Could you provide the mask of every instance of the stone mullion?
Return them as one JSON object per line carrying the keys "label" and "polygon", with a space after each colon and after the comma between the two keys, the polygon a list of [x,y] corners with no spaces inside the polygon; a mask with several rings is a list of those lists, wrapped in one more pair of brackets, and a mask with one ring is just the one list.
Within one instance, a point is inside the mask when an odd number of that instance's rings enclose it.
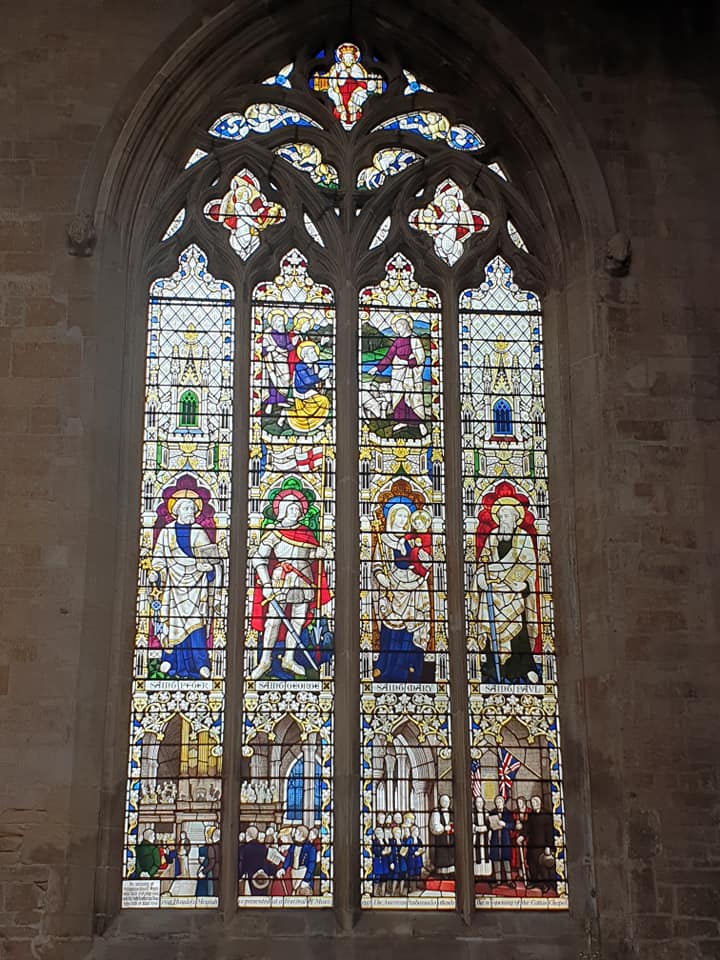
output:
{"label": "stone mullion", "polygon": [[442,319],[442,379],[444,422],[446,549],[448,624],[448,644],[450,659],[451,707],[455,842],[456,899],[458,909],[466,923],[470,922],[474,908],[474,887],[469,780],[470,759],[469,748],[465,630],[463,519],[462,510],[462,450],[460,396],[458,293],[453,277],[449,277],[443,286]]}
{"label": "stone mullion", "polygon": [[242,719],[244,622],[247,556],[249,427],[250,331],[249,325],[251,289],[244,271],[242,276],[233,277],[236,291],[234,382],[233,387],[234,436],[232,466],[232,515],[234,519],[231,536],[231,582],[228,612],[226,687],[224,727],[222,821],[221,907],[226,920],[230,920],[237,912],[238,882],[238,838],[240,770]]}
{"label": "stone mullion", "polygon": [[[357,293],[351,254],[351,234],[355,224],[352,190],[347,190],[342,202],[343,240],[338,249],[336,282],[337,324],[336,350],[337,402],[336,462],[337,466],[336,503],[336,590],[335,629],[336,685],[334,729],[334,855],[336,915],[341,928],[348,929],[353,925],[360,899],[360,806],[359,783],[360,733],[359,658],[360,642],[359,631],[360,587],[358,460],[358,360]],[[346,154],[342,182],[349,184],[353,175],[352,157]]]}

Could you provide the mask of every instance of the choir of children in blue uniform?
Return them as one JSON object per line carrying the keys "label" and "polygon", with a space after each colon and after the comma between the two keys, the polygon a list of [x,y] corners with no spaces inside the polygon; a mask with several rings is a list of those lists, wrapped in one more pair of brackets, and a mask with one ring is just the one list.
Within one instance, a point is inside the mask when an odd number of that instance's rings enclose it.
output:
{"label": "choir of children in blue uniform", "polygon": [[384,822],[376,827],[373,833],[371,844],[373,892],[377,896],[396,896],[422,889],[422,876],[424,861],[425,845],[421,839],[419,829],[412,814],[401,815],[397,813],[392,816],[385,817]]}

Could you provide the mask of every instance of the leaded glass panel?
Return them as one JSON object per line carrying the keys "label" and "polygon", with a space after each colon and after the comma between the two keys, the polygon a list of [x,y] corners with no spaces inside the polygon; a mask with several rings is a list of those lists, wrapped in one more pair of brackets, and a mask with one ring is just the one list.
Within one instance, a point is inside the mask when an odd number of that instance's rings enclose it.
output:
{"label": "leaded glass panel", "polygon": [[215,280],[208,271],[206,255],[195,245],[182,252],[176,274],[152,283],[148,317],[140,545],[125,836],[124,875],[122,897],[123,907],[215,907],[219,897],[223,737],[226,662],[233,407],[234,292],[228,283]]}
{"label": "leaded glass panel", "polygon": [[567,906],[566,869],[551,575],[541,307],[536,294],[518,289],[509,265],[498,255],[487,265],[482,286],[464,291],[460,298],[461,383],[468,697],[470,706],[472,821],[476,904],[481,907],[512,907],[521,904],[543,909]]}
{"label": "leaded glass panel", "polygon": [[[231,589],[241,602],[229,667],[239,675],[239,756],[231,759],[239,822],[237,850],[237,904],[242,908],[331,907],[335,892],[335,779],[360,792],[361,823],[352,827],[360,855],[360,904],[367,909],[454,910],[456,861],[453,784],[464,781],[473,801],[471,822],[459,825],[459,837],[472,835],[472,876],[476,907],[560,909],[568,905],[551,580],[541,314],[537,295],[519,289],[497,249],[529,266],[534,259],[508,212],[524,227],[533,222],[498,159],[485,163],[485,143],[473,126],[453,122],[455,111],[397,60],[386,62],[351,42],[286,64],[246,91],[200,135],[178,184],[169,187],[155,235],[166,257],[183,236],[215,236],[235,284],[214,280],[200,246],[187,246],[173,275],[154,281],[150,292],[138,584],[122,903],[128,907],[218,907],[219,900],[228,600]],[[354,784],[335,776],[335,700],[349,693],[335,678],[336,533],[345,549],[359,548],[359,622],[338,639],[338,650],[357,666],[360,696],[360,772]],[[236,447],[236,460],[248,477],[245,542],[232,566],[243,590],[229,582],[235,286],[243,321],[239,334],[247,362],[248,433]],[[446,509],[454,517],[462,499],[465,603],[448,606]],[[467,695],[467,733],[472,765],[461,775],[451,741],[450,660]],[[358,503],[347,503],[348,468],[337,476],[335,440],[358,406]],[[460,419],[446,423],[442,397],[455,410],[454,363],[443,364],[442,336],[458,323]],[[438,290],[453,290],[459,271],[484,281],[443,303]],[[360,536],[336,528],[336,516],[358,509]],[[463,452],[446,473],[445,440],[460,435]],[[336,348],[340,337],[358,344],[357,361]],[[337,317],[334,289],[310,275],[331,277],[340,297]],[[336,379],[346,411],[337,422]],[[345,614],[355,601],[340,596]]]}
{"label": "leaded glass panel", "polygon": [[369,908],[454,908],[454,818],[452,806],[449,663],[447,636],[442,405],[440,382],[441,359],[440,300],[438,293],[415,282],[413,265],[400,253],[388,260],[384,281],[360,291],[360,350],[361,708],[361,759],[362,905]]}
{"label": "leaded glass panel", "polygon": [[282,258],[279,275],[271,282],[260,283],[254,291],[252,313],[251,412],[249,461],[248,574],[244,670],[238,904],[257,907],[308,907],[332,905],[332,830],[334,655],[335,427],[335,311],[332,290],[311,280],[304,255],[294,248]]}

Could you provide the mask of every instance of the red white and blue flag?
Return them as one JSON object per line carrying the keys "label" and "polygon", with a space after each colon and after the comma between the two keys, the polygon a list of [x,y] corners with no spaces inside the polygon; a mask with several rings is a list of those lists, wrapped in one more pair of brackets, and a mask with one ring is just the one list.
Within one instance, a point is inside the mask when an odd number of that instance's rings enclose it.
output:
{"label": "red white and blue flag", "polygon": [[480,761],[478,760],[471,760],[471,786],[473,799],[482,795],[482,783]]}
{"label": "red white and blue flag", "polygon": [[504,748],[500,747],[498,751],[498,774],[499,794],[505,801],[509,801],[512,786],[518,771],[522,765],[520,761]]}

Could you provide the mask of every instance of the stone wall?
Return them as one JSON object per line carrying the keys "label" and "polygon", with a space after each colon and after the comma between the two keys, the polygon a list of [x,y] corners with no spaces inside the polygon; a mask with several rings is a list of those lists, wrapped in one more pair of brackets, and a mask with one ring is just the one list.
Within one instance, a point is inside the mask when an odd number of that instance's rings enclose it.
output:
{"label": "stone wall", "polygon": [[[560,916],[481,915],[466,928],[459,918],[338,918],[300,915],[211,918],[95,916],[103,880],[99,822],[107,808],[105,771],[117,764],[103,730],[112,652],[108,650],[114,583],[97,574],[95,559],[118,550],[118,486],[130,473],[117,436],[107,436],[109,390],[98,355],[114,352],[117,378],[122,381],[123,330],[109,334],[101,318],[123,283],[104,284],[113,244],[103,235],[95,258],[69,257],[64,232],[78,205],[104,176],[102,165],[141,92],[161,80],[160,67],[222,3],[28,1],[4,8],[0,60],[0,481],[5,503],[0,531],[3,576],[0,589],[0,958],[162,957],[270,957],[301,947],[316,957],[436,955],[452,937],[456,956],[581,957],[695,960],[720,957],[720,777],[715,732],[718,669],[715,513],[718,463],[718,356],[720,312],[713,283],[719,262],[717,77],[708,52],[718,29],[706,5],[627,10],[619,3],[600,8],[566,3],[489,5],[537,58],[572,106],[599,160],[619,228],[632,238],[633,258],[629,277],[608,279],[598,261],[592,278],[598,323],[570,373],[578,599],[576,613],[585,644],[573,704],[583,711],[567,764],[590,772],[586,820],[591,856],[576,867],[576,890],[586,889],[569,923]],[[476,4],[459,2],[431,15],[444,23],[469,21]],[[285,4],[265,2],[252,15],[281,22]],[[403,12],[409,30],[423,31],[421,0]],[[290,13],[306,30],[319,3]],[[554,473],[559,477],[566,452],[556,448]],[[118,865],[108,867],[108,883],[117,882]]]}

